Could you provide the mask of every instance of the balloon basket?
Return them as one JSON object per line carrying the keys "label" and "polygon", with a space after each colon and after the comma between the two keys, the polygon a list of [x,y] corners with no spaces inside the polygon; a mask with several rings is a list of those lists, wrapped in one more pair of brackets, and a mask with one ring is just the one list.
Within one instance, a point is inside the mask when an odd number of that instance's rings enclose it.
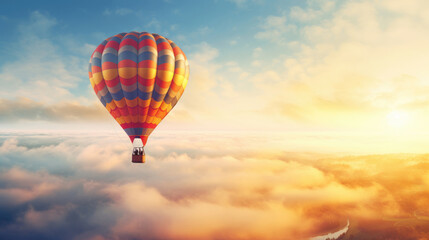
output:
{"label": "balloon basket", "polygon": [[135,147],[133,148],[132,159],[132,163],[145,163],[145,155],[144,151],[142,147]]}
{"label": "balloon basket", "polygon": [[145,163],[145,155],[132,155],[132,163]]}

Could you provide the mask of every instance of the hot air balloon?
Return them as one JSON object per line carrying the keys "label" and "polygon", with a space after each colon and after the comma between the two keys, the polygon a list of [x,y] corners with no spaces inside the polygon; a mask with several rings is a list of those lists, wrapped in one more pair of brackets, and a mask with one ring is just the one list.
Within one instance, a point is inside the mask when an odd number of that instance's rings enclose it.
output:
{"label": "hot air balloon", "polygon": [[91,56],[89,66],[89,78],[92,86],[97,96],[103,105],[124,130],[133,144],[132,162],[145,163],[145,156],[143,148],[146,144],[149,136],[161,121],[173,108],[181,97],[187,84],[189,75],[189,65],[186,57],[182,50],[172,41],[160,35],[143,32],[131,32],[117,34],[103,41],[95,50]]}

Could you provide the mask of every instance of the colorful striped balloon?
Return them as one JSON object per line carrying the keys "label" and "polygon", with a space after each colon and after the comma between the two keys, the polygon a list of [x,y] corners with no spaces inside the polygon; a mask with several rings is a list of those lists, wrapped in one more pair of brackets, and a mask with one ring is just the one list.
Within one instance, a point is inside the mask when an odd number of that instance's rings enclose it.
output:
{"label": "colorful striped balloon", "polygon": [[175,106],[182,95],[187,84],[189,75],[189,65],[186,57],[182,50],[172,41],[157,34],[152,34],[145,32],[130,32],[128,33],[120,33],[105,40],[97,47],[91,56],[88,72],[91,84],[97,96],[101,102],[129,136],[132,143],[135,138],[141,138],[144,145],[146,144],[148,137],[161,121],[171,110]]}

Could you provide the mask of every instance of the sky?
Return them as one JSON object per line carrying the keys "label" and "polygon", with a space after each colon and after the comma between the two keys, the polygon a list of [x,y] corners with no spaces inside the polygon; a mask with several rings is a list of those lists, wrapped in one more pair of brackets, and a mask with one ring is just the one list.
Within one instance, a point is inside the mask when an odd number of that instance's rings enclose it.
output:
{"label": "sky", "polygon": [[[174,40],[188,56],[191,66],[190,84],[180,103],[164,122],[159,126],[157,130],[239,131],[326,134],[344,135],[349,149],[357,143],[348,139],[359,138],[359,145],[368,145],[368,149],[350,149],[355,152],[426,152],[428,132],[427,96],[428,78],[425,64],[429,59],[427,42],[429,35],[425,1],[376,1],[289,1],[237,0],[232,1],[113,1],[72,3],[32,2],[20,1],[4,4],[0,12],[0,26],[4,33],[1,39],[0,78],[4,87],[0,90],[2,114],[0,118],[2,129],[72,129],[93,128],[121,130],[98,103],[88,81],[86,65],[93,50],[106,38],[123,31],[142,31],[155,32]],[[379,140],[377,150],[366,143],[368,137]]]}
{"label": "sky", "polygon": [[[429,2],[422,0],[344,0],[270,1],[264,0],[142,1],[2,1],[0,9],[0,163],[0,238],[29,239],[58,239],[58,234],[67,239],[321,239],[326,235],[348,229],[341,239],[429,239],[429,222],[425,208],[429,203],[428,151],[429,147],[429,71]],[[130,163],[131,143],[126,135],[99,102],[89,82],[87,69],[90,55],[103,40],[118,33],[131,31],[158,33],[174,41],[186,53],[190,66],[189,82],[181,100],[150,136],[146,149],[147,163],[137,166]]]}

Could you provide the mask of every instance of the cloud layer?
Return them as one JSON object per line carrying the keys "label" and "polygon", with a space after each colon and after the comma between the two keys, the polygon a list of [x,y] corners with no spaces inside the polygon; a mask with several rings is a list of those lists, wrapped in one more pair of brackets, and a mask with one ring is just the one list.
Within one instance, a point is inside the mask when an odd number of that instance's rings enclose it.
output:
{"label": "cloud layer", "polygon": [[[182,141],[177,141],[173,134],[164,133],[153,139],[147,149],[147,164],[139,165],[130,163],[130,150],[125,138],[118,144],[118,136],[107,134],[97,136],[81,134],[68,135],[24,134],[3,134],[0,149],[0,226],[0,238],[28,239],[29,237],[47,239],[100,239],[306,239],[342,229],[350,220],[350,229],[343,239],[382,239],[422,239],[429,236],[429,218],[425,208],[429,202],[429,180],[427,155],[396,154],[392,155],[344,156],[309,153],[269,151],[268,148],[251,149],[247,147],[254,139],[240,137],[233,141],[241,141],[243,146],[229,147],[225,143],[230,139],[218,135],[206,134],[204,138],[191,134],[181,136]],[[204,141],[195,145],[190,144],[196,136]],[[269,145],[271,140],[265,138],[265,144]]]}

